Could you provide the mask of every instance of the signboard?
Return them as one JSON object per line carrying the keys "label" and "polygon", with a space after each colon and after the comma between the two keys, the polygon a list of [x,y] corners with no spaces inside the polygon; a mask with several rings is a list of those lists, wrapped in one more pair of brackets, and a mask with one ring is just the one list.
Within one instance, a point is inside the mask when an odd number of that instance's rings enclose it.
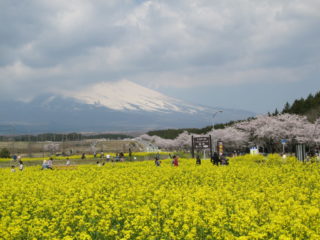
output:
{"label": "signboard", "polygon": [[194,149],[199,150],[208,149],[210,146],[210,139],[211,141],[210,137],[194,137],[193,139]]}
{"label": "signboard", "polygon": [[251,155],[255,155],[259,154],[259,149],[257,147],[254,147],[250,148],[250,153]]}
{"label": "signboard", "polygon": [[192,135],[192,156],[194,159],[194,150],[201,150],[210,149],[211,157],[212,155],[212,149],[211,136],[205,137],[193,137]]}

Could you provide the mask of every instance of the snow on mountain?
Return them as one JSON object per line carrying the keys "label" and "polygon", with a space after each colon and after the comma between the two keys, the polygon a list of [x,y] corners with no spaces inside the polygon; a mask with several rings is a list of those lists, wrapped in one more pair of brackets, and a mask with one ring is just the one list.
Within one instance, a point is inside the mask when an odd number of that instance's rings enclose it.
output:
{"label": "snow on mountain", "polygon": [[168,112],[172,111],[176,112],[193,113],[204,110],[203,107],[187,104],[177,99],[170,97],[127,80],[122,80],[117,82],[105,82],[96,84],[86,89],[78,91],[64,91],[62,95],[76,99],[83,103],[106,107],[110,109],[121,111],[134,111],[136,110],[152,112]]}
{"label": "snow on mountain", "polygon": [[12,101],[0,102],[1,115],[0,116],[0,134],[2,129],[8,129],[8,126],[14,126],[15,133],[48,132],[87,132],[124,131],[142,131],[155,129],[174,128],[187,128],[209,126],[212,122],[212,114],[218,110],[224,111],[218,115],[214,119],[216,123],[220,123],[247,118],[256,115],[247,111],[231,109],[213,108],[189,104],[126,80],[121,81],[112,83],[108,82],[96,84],[79,91],[65,91],[57,93],[46,94],[37,96],[29,102]]}

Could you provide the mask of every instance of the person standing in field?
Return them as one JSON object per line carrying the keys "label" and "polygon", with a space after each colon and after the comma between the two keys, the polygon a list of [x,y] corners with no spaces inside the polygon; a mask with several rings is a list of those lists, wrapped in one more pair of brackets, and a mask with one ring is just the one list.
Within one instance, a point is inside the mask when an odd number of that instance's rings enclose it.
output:
{"label": "person standing in field", "polygon": [[173,165],[174,167],[178,167],[179,165],[179,161],[177,160],[179,160],[178,156],[173,156]]}
{"label": "person standing in field", "polygon": [[24,166],[22,160],[19,160],[19,169],[21,172],[24,168]]}
{"label": "person standing in field", "polygon": [[117,153],[115,157],[115,162],[119,162],[120,161],[120,157],[118,153]]}
{"label": "person standing in field", "polygon": [[211,156],[211,161],[214,165],[218,166],[220,161],[219,155],[215,152],[214,153],[212,157]]}
{"label": "person standing in field", "polygon": [[120,157],[120,161],[123,162],[124,162],[124,153],[122,152],[120,152],[119,157]]}

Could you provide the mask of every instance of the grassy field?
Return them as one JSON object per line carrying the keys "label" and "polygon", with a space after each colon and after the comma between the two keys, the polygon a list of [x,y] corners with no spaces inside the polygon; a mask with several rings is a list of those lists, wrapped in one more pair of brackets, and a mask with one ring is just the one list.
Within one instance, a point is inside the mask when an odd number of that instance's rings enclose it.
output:
{"label": "grassy field", "polygon": [[172,167],[169,160],[163,160],[160,167],[155,167],[153,161],[117,163],[103,166],[83,165],[75,169],[65,170],[41,170],[37,167],[28,167],[23,171],[12,172],[7,168],[0,169],[1,180],[0,187],[0,236],[4,239],[150,239],[320,239],[320,167],[319,163],[305,164],[298,162],[293,158],[282,159],[277,154],[266,157],[260,156],[246,156],[230,159],[230,166],[213,166],[208,160],[204,160],[200,166],[196,166],[194,159],[181,159],[178,167]]}

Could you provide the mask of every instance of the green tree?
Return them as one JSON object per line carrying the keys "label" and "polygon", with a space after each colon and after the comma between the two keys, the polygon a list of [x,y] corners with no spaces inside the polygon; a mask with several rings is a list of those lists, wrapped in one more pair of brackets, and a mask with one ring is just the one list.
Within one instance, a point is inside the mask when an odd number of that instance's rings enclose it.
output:
{"label": "green tree", "polygon": [[287,102],[285,105],[282,113],[289,113],[290,109],[290,104]]}
{"label": "green tree", "polygon": [[8,149],[7,148],[3,148],[2,150],[1,148],[0,154],[0,158],[10,158],[10,153]]}

